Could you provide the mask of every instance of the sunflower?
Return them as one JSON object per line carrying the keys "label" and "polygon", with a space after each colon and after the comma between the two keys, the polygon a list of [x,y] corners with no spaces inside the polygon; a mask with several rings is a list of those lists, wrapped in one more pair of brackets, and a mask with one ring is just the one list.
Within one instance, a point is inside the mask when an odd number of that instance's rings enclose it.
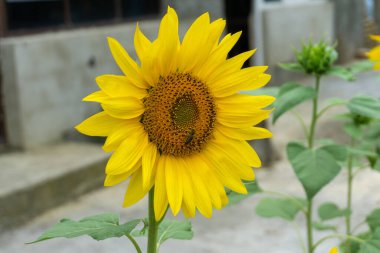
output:
{"label": "sunflower", "polygon": [[157,39],[151,42],[141,31],[138,24],[135,31],[134,44],[140,64],[136,63],[115,39],[107,38],[111,53],[124,75],[103,75],[95,78],[100,90],[85,97],[83,101],[99,102],[104,110],[87,119],[75,128],[88,136],[107,136],[103,149],[107,152],[113,152],[106,166],[105,186],[112,186],[130,178],[123,205],[125,207],[131,206],[145,196],[154,187],[154,208],[156,220],[161,220],[169,204],[174,216],[182,209],[186,217],[194,217],[197,210],[206,217],[211,217],[213,208],[220,209],[228,203],[225,187],[241,194],[248,193],[242,180],[254,180],[254,173],[251,167],[260,167],[261,163],[257,154],[246,141],[271,137],[271,133],[266,129],[254,126],[269,117],[271,111],[262,109],[273,103],[274,98],[270,96],[252,96],[237,93],[242,90],[251,90],[264,86],[270,79],[270,75],[264,73],[266,66],[242,68],[243,64],[253,55],[254,50],[227,59],[228,53],[238,40],[241,33],[229,34],[219,41],[225,26],[225,20],[221,19],[211,22],[208,13],[203,14],[194,21],[181,42],[178,33],[178,18],[175,10],[169,7],[160,24]]}
{"label": "sunflower", "polygon": [[[370,60],[375,62],[374,69],[376,70],[380,70],[380,45],[373,48],[373,49],[368,52],[368,56]],[[380,42],[380,35],[370,35],[371,39],[376,40],[374,41]]]}

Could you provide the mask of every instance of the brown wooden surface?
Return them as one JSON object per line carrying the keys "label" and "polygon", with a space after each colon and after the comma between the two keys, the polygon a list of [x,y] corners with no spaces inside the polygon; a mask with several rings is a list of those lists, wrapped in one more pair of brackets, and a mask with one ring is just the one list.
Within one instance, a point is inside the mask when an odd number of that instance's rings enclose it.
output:
{"label": "brown wooden surface", "polygon": [[2,37],[6,35],[7,31],[7,18],[6,11],[5,0],[0,0],[0,37]]}

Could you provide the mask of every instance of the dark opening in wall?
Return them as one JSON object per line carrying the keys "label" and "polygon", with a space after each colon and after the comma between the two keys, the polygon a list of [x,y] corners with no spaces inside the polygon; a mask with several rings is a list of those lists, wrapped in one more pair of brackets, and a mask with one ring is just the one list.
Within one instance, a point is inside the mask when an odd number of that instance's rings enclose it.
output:
{"label": "dark opening in wall", "polygon": [[128,18],[133,18],[138,17],[142,15],[154,15],[159,13],[160,9],[160,1],[144,0],[123,0],[122,3],[122,11],[123,17]]}
{"label": "dark opening in wall", "polygon": [[115,10],[114,1],[104,1],[82,0],[70,0],[70,10],[71,20],[74,24],[79,23],[86,23],[105,20],[114,18]]}
{"label": "dark opening in wall", "polygon": [[64,24],[64,18],[62,10],[63,6],[63,0],[48,0],[42,1],[32,0],[7,0],[6,5],[8,29],[11,30],[23,29],[32,28],[39,28],[55,26]]}
{"label": "dark opening in wall", "polygon": [[66,27],[73,28],[80,26],[91,25],[99,25],[125,21],[133,19],[141,19],[154,16],[160,14],[160,0],[0,0],[0,37],[18,34],[22,34],[34,32],[45,31],[49,29],[66,28]]}
{"label": "dark opening in wall", "polygon": [[[229,55],[231,57],[240,53],[250,50],[249,35],[250,30],[249,29],[249,17],[252,10],[252,0],[225,0],[225,11],[227,23],[227,29],[228,33],[234,33],[242,31],[242,35],[237,43],[231,51]],[[249,65],[248,60],[244,65],[245,67]]]}

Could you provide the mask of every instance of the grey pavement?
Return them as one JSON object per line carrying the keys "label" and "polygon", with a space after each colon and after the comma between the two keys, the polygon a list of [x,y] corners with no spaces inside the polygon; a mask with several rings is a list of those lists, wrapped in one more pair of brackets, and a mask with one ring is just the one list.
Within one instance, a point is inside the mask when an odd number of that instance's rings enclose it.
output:
{"label": "grey pavement", "polygon": [[[162,247],[160,252],[180,252],[217,253],[215,252],[234,253],[266,252],[275,253],[302,253],[293,225],[278,219],[264,219],[257,216],[254,211],[255,205],[263,195],[255,195],[234,206],[225,208],[220,211],[215,211],[212,219],[208,219],[198,216],[192,220],[194,233],[194,239],[190,241],[181,241],[169,240]],[[126,183],[114,187],[97,190],[73,200],[69,203],[55,208],[42,214],[25,225],[19,228],[0,235],[0,253],[29,253],[54,252],[58,253],[79,252],[103,253],[108,252],[118,253],[135,252],[132,246],[126,238],[118,238],[97,242],[88,237],[82,237],[74,239],[55,239],[31,245],[25,245],[25,242],[30,242],[40,235],[44,230],[64,217],[78,219],[84,216],[108,212],[116,212],[121,214],[121,220],[145,217],[147,200],[144,199],[133,207],[126,209],[121,208],[122,201]],[[275,126],[271,126],[274,136],[272,144],[278,159],[270,166],[266,168],[256,169],[257,178],[264,189],[279,191],[302,196],[303,192],[290,167],[284,156],[284,147],[290,139],[302,137],[302,132],[290,113],[279,120]],[[353,204],[354,208],[353,217],[353,224],[361,223],[366,215],[375,207],[380,207],[380,174],[366,169],[355,178]],[[337,96],[348,98],[358,93],[374,95],[380,97],[380,81],[377,76],[372,73],[367,73],[360,76],[358,81],[354,83],[347,83],[335,78],[327,78],[322,85],[321,92],[322,99]],[[315,201],[317,205],[326,201],[334,201],[344,207],[346,192],[346,173],[343,169],[341,174],[327,187],[318,194]],[[332,137],[341,142],[346,140],[339,128],[339,123],[334,123],[330,113],[320,120],[322,121],[317,133],[321,137]],[[323,244],[315,253],[326,253],[332,245],[336,245],[338,241],[331,240]],[[301,228],[301,236],[304,237],[304,217],[300,214],[296,219]],[[305,117],[309,116],[308,105],[296,109]],[[343,220],[338,220],[333,222],[343,231]],[[327,233],[315,233],[316,240]],[[145,238],[138,239],[145,250]],[[338,108],[333,113],[344,111]],[[311,79],[305,81],[311,84]],[[184,219],[180,216],[176,219]]]}

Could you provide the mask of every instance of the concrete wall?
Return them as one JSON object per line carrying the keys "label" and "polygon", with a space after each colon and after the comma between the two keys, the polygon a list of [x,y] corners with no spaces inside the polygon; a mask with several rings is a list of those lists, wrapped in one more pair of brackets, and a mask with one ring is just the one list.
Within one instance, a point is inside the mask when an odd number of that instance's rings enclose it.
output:
{"label": "concrete wall", "polygon": [[333,7],[331,3],[324,1],[311,1],[302,3],[301,2],[293,3],[274,3],[264,5],[262,11],[262,31],[263,45],[265,49],[264,54],[264,63],[268,65],[272,66],[280,62],[288,61],[294,58],[294,48],[299,48],[302,42],[312,38],[316,40],[323,38],[334,40],[333,33],[334,22]]}
{"label": "concrete wall", "polygon": [[183,18],[193,18],[198,16],[206,12],[209,12],[211,19],[214,20],[225,16],[224,13],[224,0],[190,0],[192,1],[186,0],[162,0],[162,6],[170,6],[176,9],[179,16]]}
{"label": "concrete wall", "polygon": [[[98,104],[85,103],[80,100],[88,94],[98,89],[94,80],[97,75],[112,73],[116,74],[121,73],[112,58],[107,45],[106,37],[111,36],[116,38],[122,43],[133,58],[137,59],[133,46],[133,38],[135,23],[120,25],[91,28],[42,34],[4,39],[0,41],[1,71],[3,75],[3,83],[4,105],[8,142],[11,146],[26,149],[54,142],[60,141],[65,132],[72,130],[74,126],[90,115],[100,110]],[[155,38],[158,26],[158,20],[140,22],[141,28],[149,38]],[[181,23],[181,34],[187,28],[189,21]]]}

